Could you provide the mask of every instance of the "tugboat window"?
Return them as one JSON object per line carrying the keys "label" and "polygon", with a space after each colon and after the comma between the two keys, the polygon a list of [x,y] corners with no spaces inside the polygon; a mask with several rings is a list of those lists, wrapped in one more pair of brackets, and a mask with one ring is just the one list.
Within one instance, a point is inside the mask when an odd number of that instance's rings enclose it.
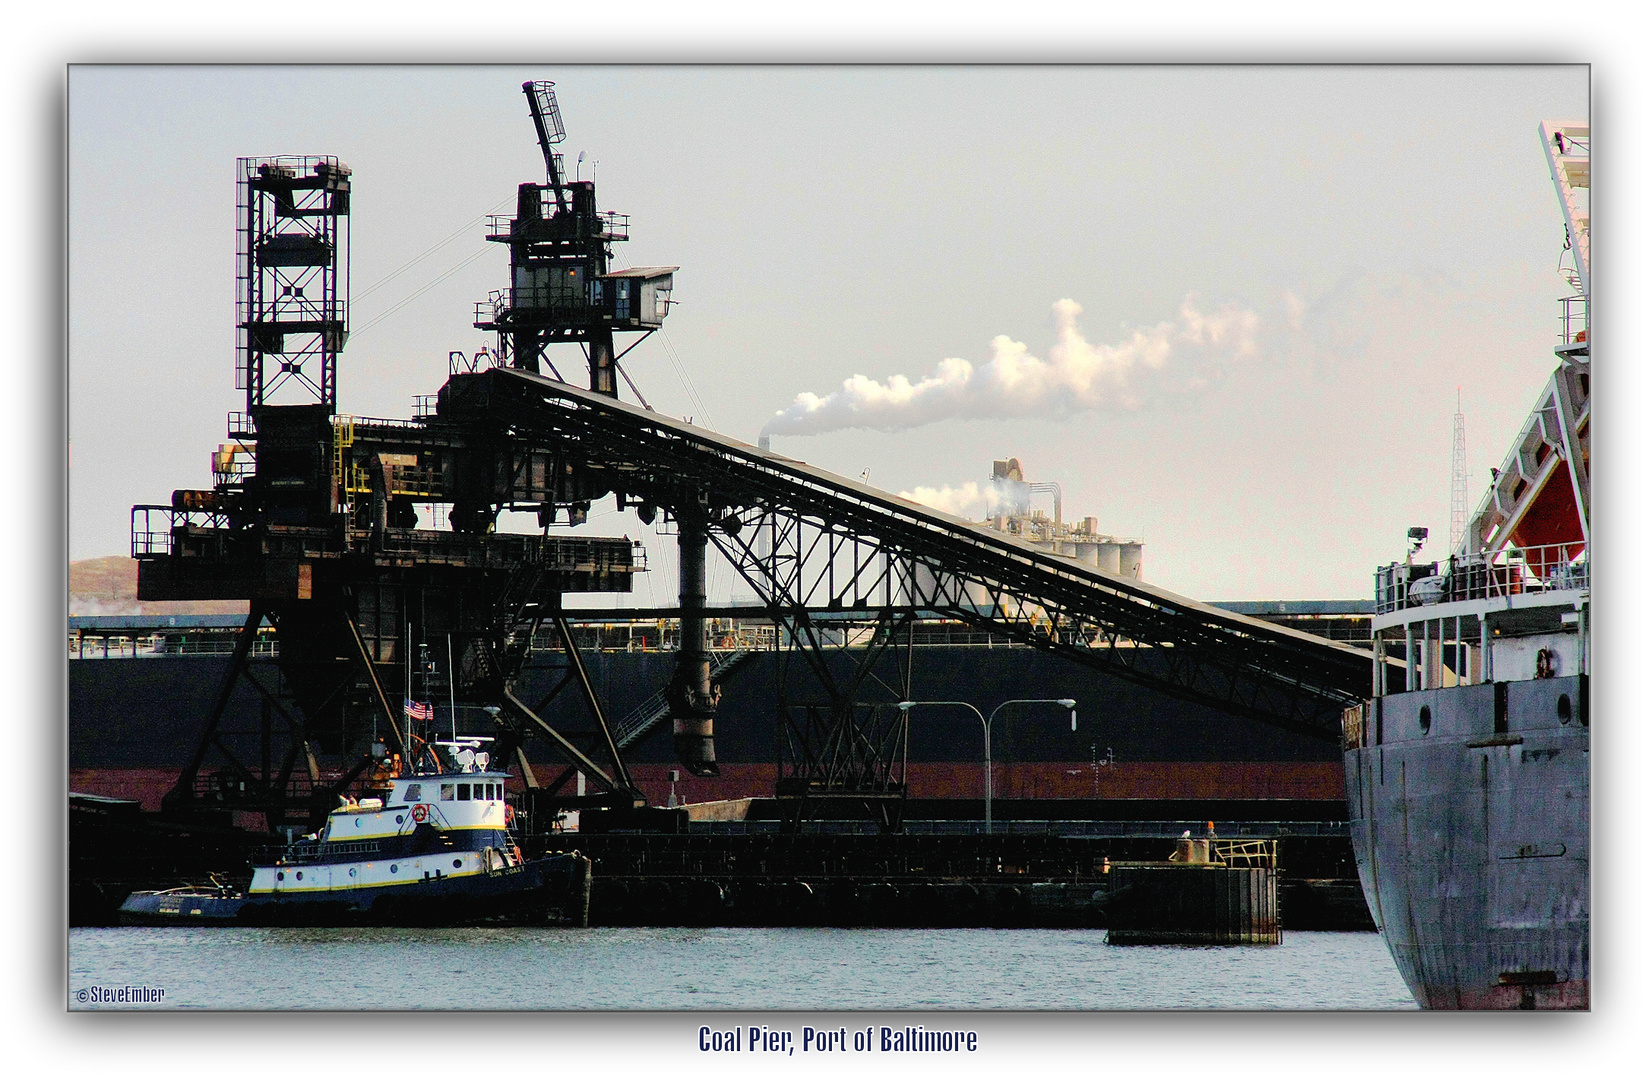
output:
{"label": "tugboat window", "polygon": [[1422,733],[1426,734],[1430,731],[1432,716],[1429,706],[1423,705],[1419,714],[1419,726]]}
{"label": "tugboat window", "polygon": [[442,784],[440,788],[440,797],[442,801],[452,801],[455,797],[455,784]]}
{"label": "tugboat window", "polygon": [[457,784],[457,801],[470,801],[470,784]]}
{"label": "tugboat window", "polygon": [[408,802],[419,802],[422,798],[420,783],[414,783],[408,785],[405,791],[405,800]]}

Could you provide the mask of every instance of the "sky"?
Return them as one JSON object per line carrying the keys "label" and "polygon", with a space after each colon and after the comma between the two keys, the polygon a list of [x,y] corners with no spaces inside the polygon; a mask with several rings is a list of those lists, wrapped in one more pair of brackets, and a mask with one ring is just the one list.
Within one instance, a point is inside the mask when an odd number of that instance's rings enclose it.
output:
{"label": "sky", "polygon": [[[599,161],[602,205],[634,215],[628,264],[681,264],[667,341],[643,344],[626,362],[654,405],[750,440],[803,393],[825,399],[849,379],[916,384],[954,358],[984,369],[1000,336],[1051,362],[1064,299],[1081,306],[1075,326],[1097,354],[1149,331],[1178,343],[1183,305],[1257,315],[1259,356],[1178,350],[1200,392],[1160,378],[1136,407],[945,419],[902,430],[773,436],[777,450],[894,490],[983,482],[994,456],[1021,456],[1032,479],[1058,479],[1070,510],[1148,540],[1147,577],[1200,599],[1367,596],[1372,566],[1400,555],[1407,525],[1445,526],[1452,412],[1461,385],[1476,495],[1550,370],[1560,222],[1534,128],[1587,111],[1586,68],[614,69],[552,65],[513,69],[71,69],[84,59],[412,58],[547,54],[629,59],[1360,58],[1597,60],[1597,119],[1612,135],[1596,173],[1616,193],[1600,212],[1601,295],[1627,296],[1637,70],[1623,24],[1602,7],[1551,21],[1546,8],[1386,4],[1373,8],[1185,3],[1170,10],[994,8],[991,19],[891,5],[766,6],[761,16],[637,7],[627,24],[604,11],[554,9],[489,18],[474,8],[327,10],[327,28],[217,6],[180,15],[94,1],[20,11],[8,34],[1,199],[13,242],[0,249],[7,303],[66,317],[27,318],[4,435],[22,470],[4,550],[8,592],[42,626],[62,616],[62,579],[38,570],[57,560],[126,552],[127,507],[210,481],[206,458],[241,399],[232,381],[233,158],[286,152],[338,154],[356,168],[355,294],[493,208],[542,170],[517,84],[525,77],[558,79],[571,152]],[[1599,1063],[1623,1048],[1632,985],[1607,979],[1608,1011],[1531,1043],[1407,1022],[1372,1055],[1341,1055],[1367,1034],[1365,1016],[1282,1017],[1263,1069],[1329,1059],[1345,1075],[1385,1075],[1390,1067]],[[475,347],[471,304],[501,284],[505,257],[494,249],[352,341],[340,367],[343,409],[399,416],[442,379],[446,350]],[[232,1016],[189,1032],[91,1031],[64,1021],[33,985],[62,989],[61,936],[10,935],[7,967],[29,1041],[59,1059],[170,1067],[193,1046],[258,1073]],[[1116,1017],[968,1015],[990,1038],[987,1066],[1156,1064],[1182,1020],[1169,1014]],[[611,1056],[688,1066],[696,1016],[583,1015],[499,1020],[496,1044],[609,1066]],[[23,696],[13,727],[66,713],[60,637],[15,633],[0,662]],[[1622,558],[1605,560],[1601,695],[1621,710],[1638,583]],[[448,245],[360,302],[358,328],[482,249],[478,238]],[[1628,423],[1601,428],[1612,462],[1594,481],[1612,493],[1598,527],[1620,541],[1633,513],[1620,485],[1637,455]],[[1637,875],[1618,857],[1596,882],[1612,891],[1595,930],[1607,956],[1639,954],[1633,923],[1618,917]],[[1632,728],[1603,724],[1595,796],[1625,791]],[[68,534],[16,525],[60,506],[63,434],[72,437]],[[321,1049],[356,1047],[355,1028],[319,1021],[304,1036]],[[1613,419],[1636,394],[1627,363],[1606,371]],[[28,807],[61,799],[46,770],[24,770]],[[1253,1019],[1200,1014],[1196,1026],[1241,1039]],[[61,857],[42,828],[23,831],[35,866]],[[62,925],[49,889],[32,893],[40,927]],[[1289,295],[1316,316],[1291,331]],[[1625,354],[1627,321],[1606,324]],[[66,403],[55,357],[69,357]]]}
{"label": "sky", "polygon": [[[993,458],[1020,457],[1028,479],[1061,484],[1065,517],[1097,516],[1102,531],[1145,540],[1144,578],[1205,600],[1366,597],[1374,565],[1402,556],[1408,526],[1448,531],[1453,418],[1460,390],[1475,499],[1553,366],[1562,223],[1536,131],[1541,119],[1588,116],[1586,67],[78,67],[70,69],[68,101],[70,559],[125,553],[131,504],[168,501],[172,488],[210,486],[209,457],[244,398],[233,382],[234,167],[238,155],[335,154],[353,168],[352,337],[338,362],[340,411],[398,417],[443,382],[449,350],[471,352],[489,339],[471,326],[474,302],[506,284],[507,248],[483,241],[482,215],[508,210],[517,183],[543,179],[521,81],[553,78],[567,129],[567,167],[596,180],[602,207],[631,215],[631,241],[616,245],[617,265],[680,265],[667,328],[623,361],[651,405],[751,442],[766,430],[780,453],[981,516],[960,494],[988,478]],[[634,601],[666,603],[674,587],[670,543],[651,541],[653,567]],[[588,531],[645,537],[649,530],[612,506],[596,507]],[[737,584],[719,565],[710,590],[724,600]],[[574,382],[587,378],[577,354],[560,365]]]}

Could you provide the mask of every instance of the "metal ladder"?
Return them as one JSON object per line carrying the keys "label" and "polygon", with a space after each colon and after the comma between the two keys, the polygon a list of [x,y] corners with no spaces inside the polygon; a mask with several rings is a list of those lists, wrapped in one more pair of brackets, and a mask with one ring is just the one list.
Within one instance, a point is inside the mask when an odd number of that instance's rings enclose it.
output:
{"label": "metal ladder", "polygon": [[[663,690],[659,690],[636,708],[614,726],[613,737],[619,750],[625,749],[647,735],[657,726],[669,718],[669,708]],[[733,651],[710,652],[714,658],[709,671],[711,679],[729,670],[750,654],[751,650],[740,649]]]}

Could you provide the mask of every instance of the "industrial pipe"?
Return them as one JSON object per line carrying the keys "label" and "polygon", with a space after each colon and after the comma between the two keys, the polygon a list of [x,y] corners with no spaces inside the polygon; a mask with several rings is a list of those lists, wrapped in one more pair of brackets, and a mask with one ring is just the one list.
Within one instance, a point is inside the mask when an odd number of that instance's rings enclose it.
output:
{"label": "industrial pipe", "polygon": [[666,693],[672,716],[676,757],[694,776],[718,776],[713,743],[713,719],[720,696],[719,687],[711,682],[706,616],[706,585],[707,513],[702,507],[692,500],[677,509],[680,576],[680,636],[674,673]]}

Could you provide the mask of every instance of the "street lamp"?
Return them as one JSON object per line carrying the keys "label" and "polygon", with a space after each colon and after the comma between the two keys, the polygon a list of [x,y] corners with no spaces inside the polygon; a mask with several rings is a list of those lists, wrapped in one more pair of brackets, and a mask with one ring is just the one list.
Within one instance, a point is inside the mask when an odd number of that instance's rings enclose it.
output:
{"label": "street lamp", "polygon": [[1013,699],[1000,703],[986,718],[972,703],[961,701],[900,701],[897,706],[906,716],[915,705],[940,705],[966,707],[977,715],[982,725],[984,737],[985,777],[985,834],[992,834],[992,816],[991,811],[992,795],[991,728],[994,719],[1006,705],[1039,703],[1058,704],[1070,711],[1071,730],[1077,730],[1076,700],[1066,699]]}

